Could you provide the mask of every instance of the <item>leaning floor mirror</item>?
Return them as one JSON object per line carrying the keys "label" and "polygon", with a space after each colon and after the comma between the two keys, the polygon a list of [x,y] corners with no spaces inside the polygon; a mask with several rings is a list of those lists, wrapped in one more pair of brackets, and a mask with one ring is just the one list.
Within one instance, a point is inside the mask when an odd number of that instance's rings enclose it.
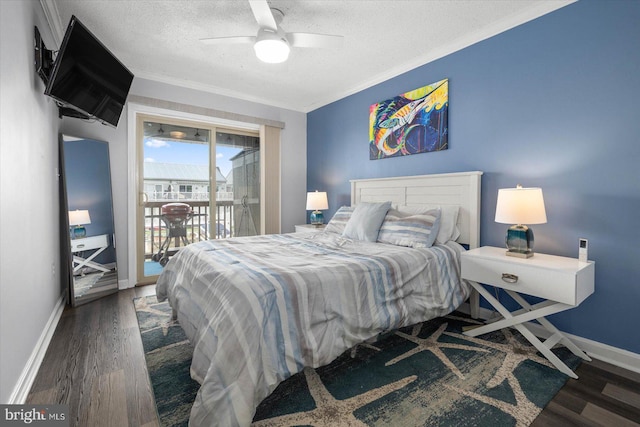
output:
{"label": "leaning floor mirror", "polygon": [[63,260],[63,277],[68,278],[69,300],[73,307],[116,292],[118,288],[111,180],[108,142],[61,135],[60,140],[61,200],[61,245]]}

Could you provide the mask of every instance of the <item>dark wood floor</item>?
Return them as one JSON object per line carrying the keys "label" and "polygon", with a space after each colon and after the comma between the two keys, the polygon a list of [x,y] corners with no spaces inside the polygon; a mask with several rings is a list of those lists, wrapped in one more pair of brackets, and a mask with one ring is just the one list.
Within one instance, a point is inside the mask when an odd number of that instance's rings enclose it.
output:
{"label": "dark wood floor", "polygon": [[[27,404],[69,404],[71,426],[94,427],[159,426],[154,400],[149,381],[137,322],[132,302],[132,298],[156,293],[153,285],[123,291],[74,309],[67,308],[64,312],[31,390]],[[533,427],[558,426],[640,426],[640,374],[594,360],[582,364],[576,372],[579,376],[578,380],[570,379],[567,383],[533,423]]]}
{"label": "dark wood floor", "polygon": [[71,426],[88,427],[111,426],[115,427],[138,426],[159,426],[154,400],[146,368],[143,349],[132,299],[136,297],[155,293],[155,286],[149,286],[125,290],[73,309],[65,309],[26,402],[36,404],[69,404]]}

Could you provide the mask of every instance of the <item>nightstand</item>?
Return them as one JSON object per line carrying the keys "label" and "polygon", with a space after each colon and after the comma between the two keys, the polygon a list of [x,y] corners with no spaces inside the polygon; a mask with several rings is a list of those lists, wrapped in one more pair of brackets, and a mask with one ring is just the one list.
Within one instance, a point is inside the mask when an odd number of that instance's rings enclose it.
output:
{"label": "nightstand", "polygon": [[[483,247],[464,252],[461,257],[461,277],[470,281],[472,286],[502,315],[503,319],[466,331],[465,335],[476,336],[507,327],[514,327],[536,347],[557,369],[573,378],[577,378],[576,374],[559,359],[550,349],[556,344],[561,343],[576,355],[586,360],[592,360],[544,317],[574,308],[594,292],[595,263],[591,262],[581,262],[576,259],[536,253],[534,257],[526,259],[505,256],[505,248]],[[510,313],[481,283],[487,284],[502,289],[516,301],[523,308]],[[543,342],[530,331],[524,323],[535,319],[552,335]],[[524,294],[545,299],[545,301],[531,305],[519,294]]]}
{"label": "nightstand", "polygon": [[[73,254],[73,274],[78,273],[82,267],[86,266],[105,272],[109,272],[110,270],[104,266],[92,260],[109,247],[108,238],[107,234],[102,235],[73,239],[70,240],[71,247],[71,251]],[[76,254],[85,251],[94,251],[86,259]]]}
{"label": "nightstand", "polygon": [[309,224],[304,224],[302,225],[295,225],[295,232],[319,232],[324,230],[326,226],[326,224],[317,225]]}

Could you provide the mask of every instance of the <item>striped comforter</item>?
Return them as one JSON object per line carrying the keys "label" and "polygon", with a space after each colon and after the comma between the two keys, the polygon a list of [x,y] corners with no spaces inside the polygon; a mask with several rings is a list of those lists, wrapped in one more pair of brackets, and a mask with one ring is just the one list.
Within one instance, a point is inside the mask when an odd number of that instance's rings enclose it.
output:
{"label": "striped comforter", "polygon": [[157,283],[157,298],[162,301],[168,298],[194,348],[191,374],[201,385],[190,416],[190,426],[249,426],[258,405],[279,383],[307,366],[316,367],[328,364],[347,349],[382,332],[444,315],[456,309],[469,296],[469,286],[459,278],[459,253],[464,249],[452,242],[427,249],[418,249],[346,239],[336,233],[297,233],[206,241],[189,245],[177,253],[166,266]]}

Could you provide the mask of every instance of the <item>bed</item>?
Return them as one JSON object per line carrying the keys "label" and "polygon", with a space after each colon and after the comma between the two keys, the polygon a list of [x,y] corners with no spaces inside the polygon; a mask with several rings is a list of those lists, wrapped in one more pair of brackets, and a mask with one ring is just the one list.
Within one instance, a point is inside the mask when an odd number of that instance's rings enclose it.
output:
{"label": "bed", "polygon": [[[347,232],[355,222],[333,220],[322,233],[297,233],[206,241],[189,245],[176,254],[166,266],[157,283],[158,300],[168,299],[180,324],[194,347],[191,374],[201,385],[191,412],[190,426],[249,426],[258,405],[278,384],[307,366],[318,367],[329,363],[345,351],[384,332],[447,314],[460,306],[470,296],[470,288],[459,276],[459,255],[465,246],[478,247],[481,172],[457,173],[351,181],[352,219],[373,205],[389,204],[397,212],[420,212],[420,218],[429,217],[433,227],[432,244],[403,245],[386,238],[384,243],[362,240]],[[455,241],[437,242],[435,238],[442,214],[452,208],[458,213],[453,223]],[[389,210],[380,228],[389,231],[392,217]],[[384,236],[399,236],[393,231]],[[415,218],[413,213],[404,216]]]}

